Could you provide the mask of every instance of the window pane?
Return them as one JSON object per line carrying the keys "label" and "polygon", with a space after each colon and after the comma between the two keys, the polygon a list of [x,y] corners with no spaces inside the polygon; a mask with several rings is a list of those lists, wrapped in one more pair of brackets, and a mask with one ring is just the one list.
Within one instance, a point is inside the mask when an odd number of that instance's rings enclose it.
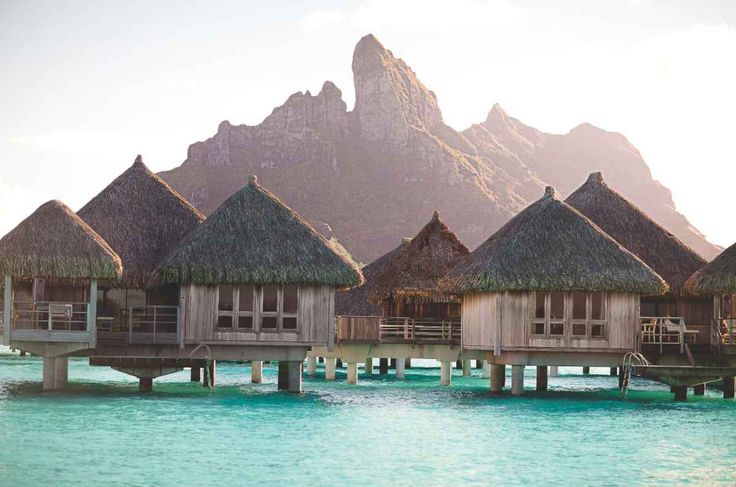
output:
{"label": "window pane", "polygon": [[602,324],[592,324],[591,327],[591,337],[604,337],[604,325]]}
{"label": "window pane", "polygon": [[251,316],[239,316],[238,319],[238,328],[241,329],[252,329],[253,327],[253,317]]}
{"label": "window pane", "polygon": [[564,335],[564,324],[562,323],[551,323],[550,326],[550,335],[552,335],[559,336]]}
{"label": "window pane", "polygon": [[574,323],[572,326],[572,330],[573,336],[586,336],[586,324],[582,323]]}
{"label": "window pane", "polygon": [[223,311],[233,311],[233,287],[229,285],[219,285],[219,295],[218,310]]}
{"label": "window pane", "polygon": [[603,293],[592,293],[592,319],[597,320],[601,320],[605,319],[604,314],[604,307],[603,303],[604,295]]}
{"label": "window pane", "polygon": [[564,318],[564,292],[552,292],[551,295],[550,318],[559,320]]}
{"label": "window pane", "polygon": [[232,320],[232,316],[224,315],[219,315],[218,318],[217,323],[217,327],[220,328],[232,328],[233,323]]}
{"label": "window pane", "polygon": [[536,292],[536,299],[535,312],[534,316],[541,319],[545,318],[545,293],[541,292]]}
{"label": "window pane", "polygon": [[263,316],[261,322],[261,329],[276,329],[277,327],[277,317],[269,317]]}
{"label": "window pane", "polygon": [[533,323],[532,326],[532,334],[537,335],[544,335],[545,333],[545,324],[543,323]]}
{"label": "window pane", "polygon": [[283,313],[297,313],[297,287],[295,286],[288,285],[283,287]]}
{"label": "window pane", "polygon": [[572,294],[573,302],[573,319],[579,319],[583,320],[586,319],[586,300],[587,294],[583,292],[575,292]]}
{"label": "window pane", "polygon": [[254,292],[254,285],[244,285],[240,286],[239,293],[239,312],[253,312]]}
{"label": "window pane", "polygon": [[263,301],[262,310],[265,312],[277,312],[277,286],[273,285],[267,285],[263,287]]}
{"label": "window pane", "polygon": [[282,329],[287,330],[296,330],[297,328],[297,318],[295,317],[283,317]]}

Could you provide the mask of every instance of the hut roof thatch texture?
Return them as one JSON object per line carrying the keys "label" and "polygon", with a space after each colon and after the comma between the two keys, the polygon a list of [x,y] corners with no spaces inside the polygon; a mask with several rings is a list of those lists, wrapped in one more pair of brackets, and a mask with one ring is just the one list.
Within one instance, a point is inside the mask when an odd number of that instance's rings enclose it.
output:
{"label": "hut roof thatch texture", "polygon": [[683,295],[684,285],[689,276],[706,264],[705,260],[671,233],[650,218],[637,207],[609,187],[604,181],[601,172],[591,174],[586,182],[566,199],[566,203],[571,205],[590,219],[615,240],[642,260],[656,272],[663,277],[670,287],[670,292],[675,295]]}
{"label": "hut roof thatch texture", "polygon": [[101,237],[70,209],[59,201],[54,200],[44,204],[0,240],[0,274],[8,274],[21,278],[43,278],[62,281],[83,281],[91,279],[116,279],[120,277],[121,269],[121,262],[119,257]]}
{"label": "hut roof thatch texture", "polygon": [[288,284],[321,284],[339,287],[351,287],[362,283],[362,275],[352,260],[337,253],[328,241],[318,233],[302,218],[275,196],[257,183],[255,176],[251,176],[249,183],[233,195],[179,244],[157,270],[155,280],[162,283],[188,283],[211,284],[221,283]]}
{"label": "hut roof thatch texture", "polygon": [[404,238],[399,246],[364,267],[362,271],[365,281],[363,285],[336,293],[336,314],[341,315],[364,316],[380,316],[384,313],[382,306],[372,301],[371,297],[373,286],[375,282],[374,278],[399,255],[405,250],[411,240],[410,238]]}
{"label": "hut roof thatch texture", "polygon": [[154,269],[182,238],[206,218],[184,198],[145,166],[139,154],[131,167],[118,177],[79,211],[78,215],[103,237],[121,258],[123,266],[122,284],[127,287],[143,288]]}
{"label": "hut roof thatch texture", "polygon": [[439,289],[438,282],[452,268],[463,260],[470,253],[467,248],[440,218],[438,212],[435,211],[432,218],[410,242],[403,252],[390,261],[373,280],[370,299],[376,302],[380,302],[391,297],[422,301],[447,301],[449,297],[445,292]]}
{"label": "hut roof thatch texture", "polygon": [[666,292],[668,288],[660,276],[575,209],[557,198],[553,188],[548,187],[543,198],[532,204],[512,219],[471,254],[442,280],[442,284],[448,291],[459,293],[533,290],[590,291],[612,291],[641,293],[651,295]]}
{"label": "hut roof thatch texture", "polygon": [[685,288],[688,293],[700,296],[727,294],[736,294],[736,243],[725,250],[712,261],[697,271],[686,281]]}

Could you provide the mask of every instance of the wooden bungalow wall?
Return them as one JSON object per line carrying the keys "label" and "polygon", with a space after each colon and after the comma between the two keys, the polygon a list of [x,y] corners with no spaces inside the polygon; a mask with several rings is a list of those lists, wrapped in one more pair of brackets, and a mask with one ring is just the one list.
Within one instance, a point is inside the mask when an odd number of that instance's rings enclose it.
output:
{"label": "wooden bungalow wall", "polygon": [[[500,335],[499,345],[502,350],[525,349],[593,349],[634,350],[635,338],[639,325],[639,295],[624,293],[611,293],[607,295],[606,333],[604,338],[573,338],[567,325],[566,335],[560,338],[534,337],[530,336],[531,320],[534,294],[529,292],[513,292],[509,293],[482,293],[466,295],[463,302],[462,323],[462,342],[464,348],[482,350],[494,350]],[[566,314],[572,308],[567,305]]]}
{"label": "wooden bungalow wall", "polygon": [[[330,334],[334,332],[335,310],[335,289],[328,286],[300,286],[298,290],[298,306],[297,315],[298,329],[294,331],[266,332],[218,329],[216,325],[217,319],[217,286],[188,285],[180,289],[180,321],[183,327],[185,341],[189,343],[207,342],[211,343],[224,342],[300,344],[310,344],[327,345]],[[255,305],[254,323],[258,323],[260,303],[257,297]]]}

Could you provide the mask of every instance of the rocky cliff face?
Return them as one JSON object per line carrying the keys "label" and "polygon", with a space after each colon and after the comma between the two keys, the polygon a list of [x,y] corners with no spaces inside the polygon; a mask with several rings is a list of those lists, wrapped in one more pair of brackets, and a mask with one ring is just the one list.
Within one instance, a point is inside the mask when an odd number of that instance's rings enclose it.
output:
{"label": "rocky cliff face", "polygon": [[208,215],[232,193],[246,183],[248,174],[256,174],[266,187],[275,192],[329,238],[336,238],[359,260],[367,263],[394,247],[401,236],[414,235],[433,211],[437,210],[469,248],[474,248],[526,205],[540,197],[546,184],[553,184],[564,195],[578,187],[591,171],[603,171],[610,184],[708,259],[718,251],[675,210],[669,191],[651,178],[650,171],[635,148],[621,134],[609,133],[584,123],[565,135],[544,134],[508,116],[497,104],[492,108],[486,121],[459,132],[444,124],[436,96],[419,81],[413,71],[370,34],[356,45],[353,62],[356,102],[354,110],[349,112],[337,86],[327,81],[318,95],[296,92],[258,126],[235,126],[223,121],[212,138],[191,145],[185,163],[160,175]]}

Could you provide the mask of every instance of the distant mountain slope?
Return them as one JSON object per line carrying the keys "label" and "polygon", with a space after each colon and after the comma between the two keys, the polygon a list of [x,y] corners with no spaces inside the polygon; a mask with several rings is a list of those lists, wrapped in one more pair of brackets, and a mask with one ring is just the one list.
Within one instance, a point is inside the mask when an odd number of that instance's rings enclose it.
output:
{"label": "distant mountain slope", "polygon": [[318,95],[294,93],[258,126],[238,125],[222,122],[213,138],[191,145],[185,163],[159,175],[207,214],[247,182],[247,174],[257,174],[261,183],[281,197],[328,237],[336,237],[359,261],[368,262],[389,251],[402,236],[415,234],[423,224],[421,216],[437,210],[468,246],[473,249],[530,202],[539,198],[548,182],[565,195],[580,185],[591,171],[603,171],[611,185],[705,257],[712,258],[718,251],[675,210],[670,191],[654,180],[638,152],[623,136],[583,124],[566,135],[544,134],[506,115],[498,106],[494,106],[486,121],[459,132],[444,124],[435,95],[420,82],[413,71],[371,35],[367,35],[356,46],[352,63],[356,96],[355,110],[349,112],[337,86],[326,81]]}

